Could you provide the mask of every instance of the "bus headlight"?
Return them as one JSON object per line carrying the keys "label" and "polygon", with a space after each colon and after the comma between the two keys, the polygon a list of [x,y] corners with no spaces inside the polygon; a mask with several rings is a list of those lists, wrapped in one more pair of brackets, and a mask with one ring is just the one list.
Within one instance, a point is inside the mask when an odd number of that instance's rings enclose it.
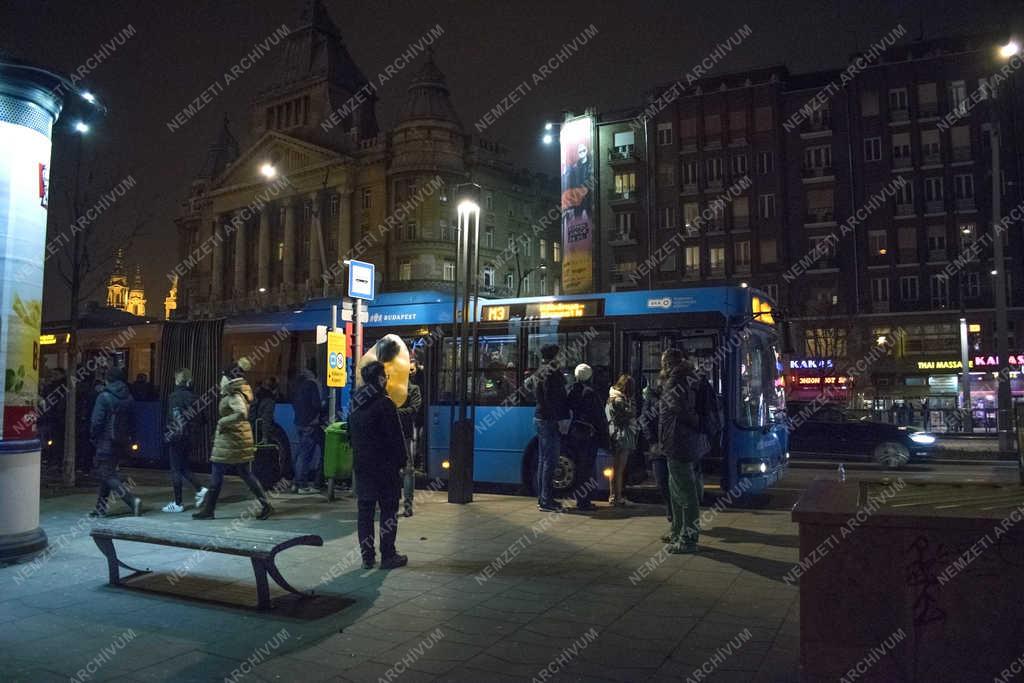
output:
{"label": "bus headlight", "polygon": [[446,459],[446,460],[442,461],[441,465],[443,470],[444,469],[446,470],[450,469],[450,461]]}
{"label": "bus headlight", "polygon": [[909,437],[914,443],[922,445],[931,445],[935,443],[936,437],[930,434],[918,432],[910,434]]}
{"label": "bus headlight", "polygon": [[791,452],[787,451],[785,453],[785,459],[788,461],[790,458],[790,453]]}
{"label": "bus headlight", "polygon": [[753,475],[766,473],[768,468],[766,463],[762,461],[750,461],[741,463],[740,468],[741,474]]}
{"label": "bus headlight", "polygon": [[610,468],[605,468],[602,473],[603,473],[603,476],[609,479],[613,478],[614,471],[613,469],[609,467]]}

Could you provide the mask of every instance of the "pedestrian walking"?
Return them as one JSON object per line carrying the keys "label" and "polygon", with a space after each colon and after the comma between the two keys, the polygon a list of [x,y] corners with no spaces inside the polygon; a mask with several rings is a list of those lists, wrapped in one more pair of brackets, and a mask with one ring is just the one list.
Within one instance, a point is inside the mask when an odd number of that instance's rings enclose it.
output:
{"label": "pedestrian walking", "polygon": [[607,426],[604,410],[604,402],[592,385],[592,367],[584,363],[579,365],[573,370],[576,382],[571,386],[566,399],[573,417],[568,436],[569,445],[579,474],[576,478],[577,484],[573,492],[577,510],[588,511],[596,509],[591,500],[592,492],[596,488],[595,473],[595,462],[598,448],[607,446]]}
{"label": "pedestrian walking", "polygon": [[292,400],[294,411],[294,422],[299,438],[298,448],[293,466],[294,475],[292,492],[304,495],[320,493],[316,485],[318,468],[318,452],[323,442],[322,417],[323,400],[315,371],[315,366],[312,362],[301,374],[296,386]]}
{"label": "pedestrian walking", "polygon": [[701,423],[697,408],[697,378],[687,356],[680,349],[669,349],[662,354],[662,398],[659,411],[659,442],[667,457],[672,515],[672,525],[669,552],[675,554],[696,552],[699,535],[699,508],[700,494],[697,488],[696,468],[700,467],[700,460],[710,449],[707,436],[700,429]]}
{"label": "pedestrian walking", "polygon": [[422,409],[422,397],[420,387],[414,381],[418,367],[414,358],[410,366],[410,377],[406,401],[398,410],[406,452],[405,464],[402,472],[403,482],[403,516],[410,518],[413,514],[413,505],[416,470],[415,466],[416,454],[419,443],[419,415]]}
{"label": "pedestrian walking", "polygon": [[623,506],[629,504],[623,493],[625,471],[630,457],[637,447],[637,431],[635,405],[633,400],[634,388],[633,378],[627,374],[622,374],[610,389],[605,408],[613,459],[609,496],[609,503],[613,506]]}
{"label": "pedestrian walking", "polygon": [[538,495],[538,507],[539,511],[558,512],[564,511],[562,505],[556,502],[553,496],[553,478],[561,447],[561,436],[568,432],[571,416],[565,388],[565,379],[559,366],[558,357],[560,350],[556,344],[546,344],[540,350],[542,363],[532,378],[536,401],[535,416],[534,420],[538,437],[538,452],[537,475],[535,483]]}
{"label": "pedestrian walking", "polygon": [[397,513],[401,488],[400,471],[407,458],[398,411],[386,391],[388,374],[383,362],[373,361],[361,368],[362,386],[354,393],[349,420],[349,431],[353,454],[353,467],[358,510],[357,527],[359,546],[365,570],[373,568],[376,560],[374,541],[374,518],[378,507],[380,515],[380,569],[392,569],[404,566],[409,562],[407,556],[398,554],[396,548],[398,520]]}
{"label": "pedestrian walking", "polygon": [[175,375],[175,388],[168,398],[166,413],[165,440],[168,446],[173,493],[174,499],[163,508],[162,512],[175,513],[183,512],[182,496],[183,482],[187,481],[195,490],[195,508],[200,509],[208,492],[207,488],[202,486],[190,468],[189,462],[192,450],[193,434],[199,420],[199,411],[196,405],[196,397],[191,388],[192,375],[188,367],[177,371]]}
{"label": "pedestrian walking", "polygon": [[125,370],[120,367],[112,367],[107,372],[107,383],[95,400],[90,421],[90,438],[95,449],[94,475],[99,481],[98,497],[95,508],[88,516],[101,517],[108,513],[108,498],[111,492],[121,498],[135,516],[141,515],[142,500],[131,493],[119,476],[118,467],[120,459],[127,455],[135,432],[134,419],[134,401],[126,381]]}
{"label": "pedestrian walking", "polygon": [[252,466],[255,450],[252,428],[248,418],[250,405],[253,399],[252,391],[244,375],[251,367],[251,362],[243,356],[223,374],[220,381],[220,401],[218,407],[219,418],[216,427],[211,457],[211,481],[202,508],[192,515],[194,519],[214,519],[217,501],[222,489],[225,474],[231,470],[244,481],[261,506],[257,519],[266,519],[274,512],[260,483],[253,474]]}

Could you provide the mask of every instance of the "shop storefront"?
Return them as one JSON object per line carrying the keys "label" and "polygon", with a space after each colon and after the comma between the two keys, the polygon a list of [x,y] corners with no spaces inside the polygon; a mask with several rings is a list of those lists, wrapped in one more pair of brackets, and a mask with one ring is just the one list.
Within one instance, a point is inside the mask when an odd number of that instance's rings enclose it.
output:
{"label": "shop storefront", "polygon": [[846,405],[850,398],[851,381],[837,367],[835,360],[831,358],[793,358],[788,361],[786,376],[787,401],[812,401],[821,399],[830,403]]}

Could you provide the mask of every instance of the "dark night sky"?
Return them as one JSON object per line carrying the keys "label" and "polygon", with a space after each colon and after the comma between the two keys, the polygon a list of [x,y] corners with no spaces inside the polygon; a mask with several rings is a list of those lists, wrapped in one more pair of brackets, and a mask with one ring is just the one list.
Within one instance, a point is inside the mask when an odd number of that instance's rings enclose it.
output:
{"label": "dark night sky", "polygon": [[[600,32],[486,133],[512,149],[515,162],[557,174],[557,154],[539,145],[539,126],[563,109],[616,108],[637,103],[646,87],[678,77],[746,23],[754,33],[715,68],[721,73],[780,62],[799,72],[844,65],[849,54],[880,38],[902,22],[910,38],[985,31],[1020,29],[1022,0],[886,0],[719,2],[648,0],[627,3],[595,0],[491,2],[399,0],[367,2],[324,0],[358,64],[371,80],[413,42],[438,23],[445,32],[435,43],[437,64],[446,73],[454,101],[467,129],[504,96],[592,22]],[[272,50],[175,134],[164,124],[283,23],[296,28],[303,0],[224,0],[217,2],[130,2],[126,0],[7,0],[0,4],[0,49],[69,73],[130,23],[137,32],[84,80],[111,109],[90,135],[86,156],[96,191],[106,190],[130,173],[138,184],[98,224],[108,235],[148,214],[145,232],[131,244],[129,262],[142,264],[151,311],[161,311],[167,285],[164,275],[176,261],[173,218],[226,112],[243,147],[247,145],[248,104],[263,84],[270,62],[284,53]],[[60,187],[73,161],[66,135],[55,135],[49,229],[51,238],[67,224],[68,214]],[[382,127],[390,127],[420,58],[381,88],[378,115]],[[66,296],[47,263],[46,319],[66,317]]]}

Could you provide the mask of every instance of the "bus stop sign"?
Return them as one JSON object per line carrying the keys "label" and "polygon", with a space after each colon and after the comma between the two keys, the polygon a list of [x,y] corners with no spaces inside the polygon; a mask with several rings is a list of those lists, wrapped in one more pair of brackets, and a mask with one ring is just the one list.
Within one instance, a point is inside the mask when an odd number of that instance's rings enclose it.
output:
{"label": "bus stop sign", "polygon": [[349,261],[349,272],[348,293],[350,297],[364,300],[371,301],[375,298],[375,269],[374,264],[353,260]]}
{"label": "bus stop sign", "polygon": [[338,388],[347,386],[346,360],[346,338],[344,333],[331,331],[327,335],[327,353],[328,357],[326,381],[327,387]]}

